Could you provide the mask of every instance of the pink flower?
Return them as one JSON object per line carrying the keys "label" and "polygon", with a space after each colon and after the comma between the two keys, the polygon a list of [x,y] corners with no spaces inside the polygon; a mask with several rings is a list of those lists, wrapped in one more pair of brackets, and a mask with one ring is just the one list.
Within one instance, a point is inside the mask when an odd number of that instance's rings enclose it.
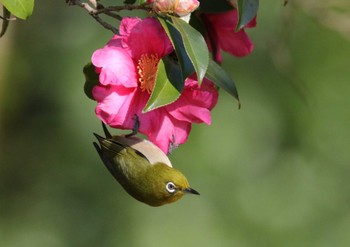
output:
{"label": "pink flower", "polygon": [[[235,56],[241,57],[250,54],[253,50],[254,46],[252,42],[248,36],[243,29],[237,32],[235,30],[238,21],[238,17],[237,10],[236,9],[225,12],[216,14],[211,14],[207,13],[202,15],[203,20],[207,28],[208,32],[207,42],[209,48],[213,53],[214,60],[221,63],[222,61],[221,49]],[[256,16],[245,26],[245,28],[256,27]]]}
{"label": "pink flower", "polygon": [[123,18],[120,27],[120,35],[115,35],[104,48],[95,51],[92,57],[92,62],[99,74],[100,85],[94,87],[92,93],[97,102],[96,113],[101,120],[112,127],[124,129],[132,129],[135,123],[134,116],[138,116],[140,123],[139,132],[147,135],[149,139],[167,153],[170,146],[176,146],[185,142],[190,132],[192,123],[202,123],[211,124],[210,111],[217,102],[218,94],[212,82],[205,79],[200,87],[195,79],[187,78],[185,82],[185,87],[180,97],[174,102],[146,113],[142,113],[153,89],[159,60],[173,51],[171,43],[158,21],[154,18],[147,18],[143,20],[136,18]]}

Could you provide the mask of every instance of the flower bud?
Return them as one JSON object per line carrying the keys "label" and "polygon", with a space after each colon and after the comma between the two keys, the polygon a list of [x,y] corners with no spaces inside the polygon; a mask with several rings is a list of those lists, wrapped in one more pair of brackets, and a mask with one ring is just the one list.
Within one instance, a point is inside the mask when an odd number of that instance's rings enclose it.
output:
{"label": "flower bud", "polygon": [[181,17],[189,14],[198,8],[199,4],[199,0],[148,0],[148,3],[153,3],[153,7],[155,11],[163,13],[174,13]]}

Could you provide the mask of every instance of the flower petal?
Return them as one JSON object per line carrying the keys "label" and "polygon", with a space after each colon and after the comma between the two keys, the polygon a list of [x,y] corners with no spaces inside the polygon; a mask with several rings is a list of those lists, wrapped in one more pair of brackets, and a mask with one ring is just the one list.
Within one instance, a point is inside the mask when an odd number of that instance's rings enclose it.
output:
{"label": "flower petal", "polygon": [[[235,30],[238,20],[238,14],[236,9],[216,14],[204,14],[203,19],[205,23],[208,27],[208,36],[211,37],[207,39],[209,48],[213,51],[215,61],[222,62],[222,57],[220,52],[220,48],[229,53],[235,56],[241,57],[249,54],[253,51],[254,47],[253,43],[243,29],[237,32]],[[256,17],[255,17],[244,27],[255,27],[256,23]]]}
{"label": "flower petal", "polygon": [[171,43],[169,39],[164,30],[157,19],[153,18],[147,18],[133,26],[132,30],[128,36],[124,36],[123,45],[130,50],[131,56],[133,57],[134,61],[138,61],[143,54],[157,54],[159,58],[160,58],[172,52],[173,48]]}
{"label": "flower petal", "polygon": [[143,134],[147,136],[149,140],[159,147],[166,153],[168,153],[170,144],[171,143],[175,146],[179,145],[185,142],[191,129],[191,122],[183,121],[178,120],[168,113],[167,109],[164,107],[145,113],[142,113],[142,110],[146,104],[149,98],[149,94],[141,91],[139,88],[134,94],[133,99],[129,102],[129,107],[122,123],[115,125],[115,121],[111,122],[111,127],[115,127],[125,129],[133,129],[135,122],[135,115],[137,115],[139,120],[140,124],[138,131]]}
{"label": "flower petal", "polygon": [[226,32],[223,28],[221,31],[222,33],[226,33],[226,35],[221,37],[220,42],[221,48],[225,51],[229,53],[238,57],[242,57],[247,55],[251,53],[254,49],[254,45],[247,34],[246,34],[244,30],[240,30],[240,31],[235,33],[231,32]]}
{"label": "flower petal", "polygon": [[98,104],[95,110],[97,116],[104,122],[110,125],[117,126],[123,124],[128,114],[130,103],[132,101],[136,88],[129,88],[118,86],[105,87],[99,86],[95,86],[92,91],[94,98],[97,100]]}
{"label": "flower petal", "polygon": [[149,140],[151,141],[160,148],[166,153],[168,153],[170,145],[177,146],[185,142],[186,141],[191,129],[191,123],[178,120],[169,115],[165,109],[159,109],[149,112],[140,116],[140,121],[141,123],[140,128],[140,132],[148,136]]}
{"label": "flower petal", "polygon": [[182,121],[197,123],[197,124],[203,122],[209,125],[210,125],[211,121],[210,112],[208,109],[202,107],[190,105],[184,105],[180,107],[179,107],[175,110],[169,110],[169,114],[170,114],[175,118],[178,120]]}
{"label": "flower petal", "polygon": [[129,36],[135,26],[141,22],[143,21],[140,18],[136,17],[133,18],[129,17],[124,17],[121,22],[119,27],[119,31],[121,36]]}
{"label": "flower petal", "polygon": [[209,80],[205,79],[200,88],[197,82],[189,78],[186,81],[185,88],[182,94],[178,100],[171,104],[166,106],[166,108],[171,115],[178,120],[196,123],[201,123],[203,122],[207,124],[211,124],[210,110],[216,105],[218,98],[218,93],[213,84]]}
{"label": "flower petal", "polygon": [[191,130],[191,123],[186,122],[177,120],[168,115],[164,115],[162,123],[159,127],[161,127],[154,132],[149,136],[150,140],[157,145],[167,154],[169,153],[169,149],[171,146],[176,147],[186,142],[189,134]]}
{"label": "flower petal", "polygon": [[135,66],[129,54],[125,51],[119,47],[112,46],[108,43],[105,47],[94,52],[92,56],[92,61],[93,65],[97,67],[100,71],[99,80],[102,85],[122,85],[125,87],[137,87],[137,76],[135,72]]}

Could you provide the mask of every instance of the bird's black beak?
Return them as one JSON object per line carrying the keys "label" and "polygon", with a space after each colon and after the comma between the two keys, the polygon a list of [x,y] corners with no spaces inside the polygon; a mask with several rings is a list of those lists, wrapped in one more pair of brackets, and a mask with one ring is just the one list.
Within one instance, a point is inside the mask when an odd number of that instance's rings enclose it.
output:
{"label": "bird's black beak", "polygon": [[199,195],[201,194],[197,191],[189,187],[189,188],[184,189],[185,194],[186,193],[189,193],[197,195]]}

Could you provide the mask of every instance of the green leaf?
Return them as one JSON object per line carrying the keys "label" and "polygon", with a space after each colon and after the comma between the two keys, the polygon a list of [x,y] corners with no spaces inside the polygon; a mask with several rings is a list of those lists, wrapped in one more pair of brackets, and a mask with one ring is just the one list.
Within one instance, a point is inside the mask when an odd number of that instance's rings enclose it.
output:
{"label": "green leaf", "polygon": [[251,21],[257,14],[257,13],[259,6],[259,0],[238,0],[238,17],[239,19],[236,27],[236,31],[240,30],[241,29]]}
{"label": "green leaf", "polygon": [[222,68],[222,67],[212,60],[210,60],[207,72],[205,77],[212,81],[214,84],[228,92],[231,95],[238,101],[239,109],[240,107],[240,103],[237,89],[234,82],[226,72]]}
{"label": "green leaf", "polygon": [[2,28],[0,34],[0,38],[4,35],[8,27],[9,23],[9,18],[11,17],[11,13],[3,6],[3,11]]}
{"label": "green leaf", "polygon": [[185,79],[192,74],[195,70],[189,57],[185,49],[180,32],[176,29],[169,18],[163,17],[158,17],[158,19],[163,27],[172,43],[173,46],[175,50],[176,55],[180,63],[182,76]]}
{"label": "green leaf", "polygon": [[168,56],[159,61],[157,75],[155,85],[151,95],[144,109],[143,108],[143,113],[153,110],[171,103],[178,99],[183,91],[184,85],[183,79],[181,75],[179,65]]}
{"label": "green leaf", "polygon": [[171,16],[171,19],[173,23],[175,28],[180,32],[182,39],[186,52],[192,63],[195,69],[199,83],[201,83],[205,75],[209,62],[209,52],[205,40],[201,34],[201,33],[196,30],[187,23],[181,19],[177,17]]}
{"label": "green leaf", "polygon": [[85,78],[84,91],[85,93],[90,99],[95,100],[92,94],[92,90],[94,86],[99,85],[99,75],[100,74],[96,73],[95,68],[92,64],[93,63],[88,63],[88,64],[84,66],[83,71]]}
{"label": "green leaf", "polygon": [[233,8],[232,4],[227,0],[201,0],[200,3],[200,11],[204,13],[215,13],[224,12],[230,10],[234,9]]}
{"label": "green leaf", "polygon": [[15,16],[22,19],[27,19],[32,14],[34,6],[34,0],[0,0],[0,4],[1,3]]}

